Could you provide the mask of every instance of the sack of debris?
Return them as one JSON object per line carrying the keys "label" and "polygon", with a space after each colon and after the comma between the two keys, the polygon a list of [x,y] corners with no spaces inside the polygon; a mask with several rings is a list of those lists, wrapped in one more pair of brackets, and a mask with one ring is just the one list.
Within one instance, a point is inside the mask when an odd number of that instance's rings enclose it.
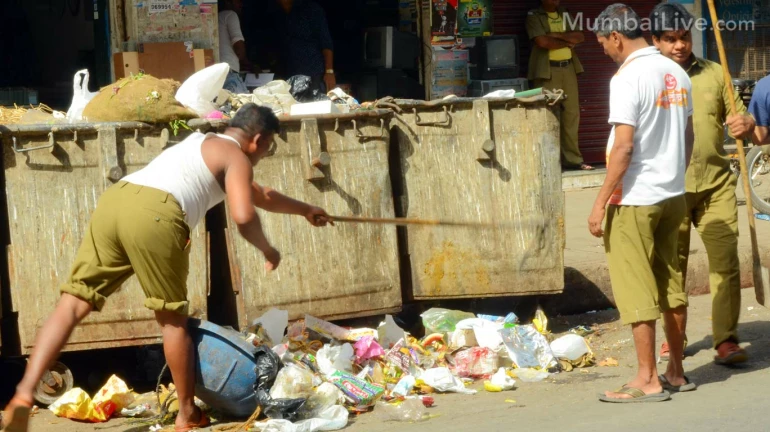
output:
{"label": "sack of debris", "polygon": [[165,123],[177,120],[186,120],[198,117],[196,113],[183,106],[174,96],[181,85],[177,81],[169,79],[160,79],[144,74],[139,74],[124,78],[109,86],[102,88],[96,96],[88,103],[83,111],[83,118],[90,122],[109,122],[136,121],[152,123]]}

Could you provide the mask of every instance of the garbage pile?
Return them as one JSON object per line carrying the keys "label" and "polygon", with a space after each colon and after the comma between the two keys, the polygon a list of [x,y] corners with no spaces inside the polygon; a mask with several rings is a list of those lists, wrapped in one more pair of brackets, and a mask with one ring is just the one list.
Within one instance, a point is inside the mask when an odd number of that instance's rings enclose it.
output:
{"label": "garbage pile", "polygon": [[[515,389],[518,382],[539,382],[558,372],[593,365],[595,361],[589,345],[581,334],[587,334],[591,330],[577,328],[555,340],[548,328],[548,319],[540,309],[531,324],[522,324],[516,315],[492,316],[432,307],[421,315],[425,336],[417,339],[398,326],[392,316],[387,315],[377,328],[345,328],[310,315],[290,324],[287,311],[271,309],[250,326],[234,336],[254,346],[266,361],[257,360],[258,378],[255,387],[258,410],[249,422],[249,430],[290,431],[306,432],[342,429],[348,424],[349,416],[373,411],[385,421],[421,422],[431,419],[430,409],[435,403],[434,394],[450,392],[473,396],[478,391],[470,386],[481,382],[486,392],[501,392]],[[105,421],[113,415],[132,417],[146,417],[173,410],[169,403],[174,385],[161,389],[161,394],[151,393],[140,395],[130,392],[125,384],[114,376],[92,400],[81,389],[73,389],[49,408],[57,415],[84,421]]]}

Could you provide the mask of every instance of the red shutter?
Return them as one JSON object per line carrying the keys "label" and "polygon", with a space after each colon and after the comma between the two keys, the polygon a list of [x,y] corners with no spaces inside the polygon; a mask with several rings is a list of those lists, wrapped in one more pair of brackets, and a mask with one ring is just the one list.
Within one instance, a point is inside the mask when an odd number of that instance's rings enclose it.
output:
{"label": "red shutter", "polygon": [[[580,148],[587,163],[604,163],[606,145],[610,130],[607,120],[609,115],[609,83],[618,66],[604,54],[593,33],[586,31],[586,42],[578,46],[577,52],[585,71],[579,78],[581,117],[579,136]],[[526,76],[526,67],[529,57],[530,49],[524,23],[528,9],[539,7],[540,1],[493,0],[493,11],[494,33],[499,34],[518,34],[521,46],[521,61],[523,65],[521,76]],[[616,0],[564,0],[561,4],[568,8],[573,15],[582,12],[584,21],[589,19],[592,24],[598,15],[608,6],[617,2]],[[624,3],[634,9],[641,18],[647,17],[658,2],[654,0],[625,0]],[[651,42],[650,35],[645,33],[646,39]]]}

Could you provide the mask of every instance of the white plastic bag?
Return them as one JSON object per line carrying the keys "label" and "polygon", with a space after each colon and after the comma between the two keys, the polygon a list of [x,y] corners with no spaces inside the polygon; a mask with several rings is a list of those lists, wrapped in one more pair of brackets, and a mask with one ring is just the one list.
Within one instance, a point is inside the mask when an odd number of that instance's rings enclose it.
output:
{"label": "white plastic bag", "polygon": [[485,382],[485,389],[488,391],[505,391],[513,389],[515,386],[515,380],[506,374],[506,369],[501,367],[490,379],[491,380]]}
{"label": "white plastic bag", "polygon": [[291,87],[286,81],[276,80],[254,90],[253,93],[253,102],[257,104],[270,107],[277,116],[283,114],[289,114],[291,110],[291,106],[298,103],[290,93]]}
{"label": "white plastic bag", "polygon": [[340,346],[332,346],[327,344],[318,351],[316,357],[319,369],[325,376],[331,376],[336,370],[343,371],[352,372],[355,355],[353,347],[348,342]]}
{"label": "white plastic bag", "polygon": [[530,383],[539,382],[549,377],[550,375],[548,372],[531,368],[524,368],[522,369],[516,369],[514,372],[515,374],[521,381]]}
{"label": "white plastic bag", "polygon": [[489,348],[494,350],[500,347],[504,343],[499,332],[503,327],[502,323],[493,322],[486,319],[478,318],[464,319],[456,324],[456,330],[473,330],[477,345],[484,348]]}
{"label": "white plastic bag", "polygon": [[583,337],[575,334],[568,334],[557,339],[550,344],[551,348],[555,357],[575,361],[591,351],[587,343]]}
{"label": "white plastic bag", "polygon": [[299,418],[303,420],[306,419],[319,418],[324,411],[338,404],[344,403],[344,395],[333,383],[325,382],[318,386],[299,412]]}
{"label": "white plastic bag", "polygon": [[214,101],[218,98],[220,90],[222,90],[228,73],[230,68],[228,63],[219,63],[203,69],[190,76],[181,86],[174,97],[184,106],[192,110],[201,117],[203,117],[218,109]]}
{"label": "white plastic bag", "polygon": [[401,339],[405,339],[406,336],[404,330],[397,325],[391,315],[386,315],[384,321],[378,326],[378,343],[386,350],[390,349]]}
{"label": "white plastic bag", "polygon": [[419,378],[427,385],[440,392],[453,392],[467,394],[473,394],[477,393],[476,390],[467,389],[461,380],[452,374],[447,367],[430,369],[423,372]]}
{"label": "white plastic bag", "polygon": [[313,393],[313,375],[310,371],[291,363],[282,368],[277,375],[274,383],[270,391],[270,396],[274,399],[282,399],[307,398]]}
{"label": "white plastic bag", "polygon": [[288,311],[284,310],[279,310],[275,308],[272,308],[252,323],[254,325],[261,324],[273,344],[277,345],[281,343],[283,339],[285,331],[288,325]]}
{"label": "white plastic bag", "polygon": [[73,97],[71,105],[67,112],[66,117],[69,122],[75,122],[83,120],[82,115],[84,109],[90,100],[94,98],[98,93],[88,91],[89,72],[86,68],[75,73],[73,80]]}
{"label": "white plastic bag", "polygon": [[287,420],[270,420],[261,422],[257,422],[253,425],[258,431],[267,432],[305,432],[330,431],[342,429],[347,426],[349,413],[346,408],[340,405],[335,405],[320,412],[319,417],[307,420],[304,420],[293,423]]}

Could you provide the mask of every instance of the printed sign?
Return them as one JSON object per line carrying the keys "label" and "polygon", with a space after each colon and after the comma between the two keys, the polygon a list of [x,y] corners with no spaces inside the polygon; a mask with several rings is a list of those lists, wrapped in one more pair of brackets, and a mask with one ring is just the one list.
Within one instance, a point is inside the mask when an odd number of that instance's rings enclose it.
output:
{"label": "printed sign", "polygon": [[167,12],[173,10],[179,4],[179,0],[150,0],[148,4],[149,8],[149,13],[152,14]]}

